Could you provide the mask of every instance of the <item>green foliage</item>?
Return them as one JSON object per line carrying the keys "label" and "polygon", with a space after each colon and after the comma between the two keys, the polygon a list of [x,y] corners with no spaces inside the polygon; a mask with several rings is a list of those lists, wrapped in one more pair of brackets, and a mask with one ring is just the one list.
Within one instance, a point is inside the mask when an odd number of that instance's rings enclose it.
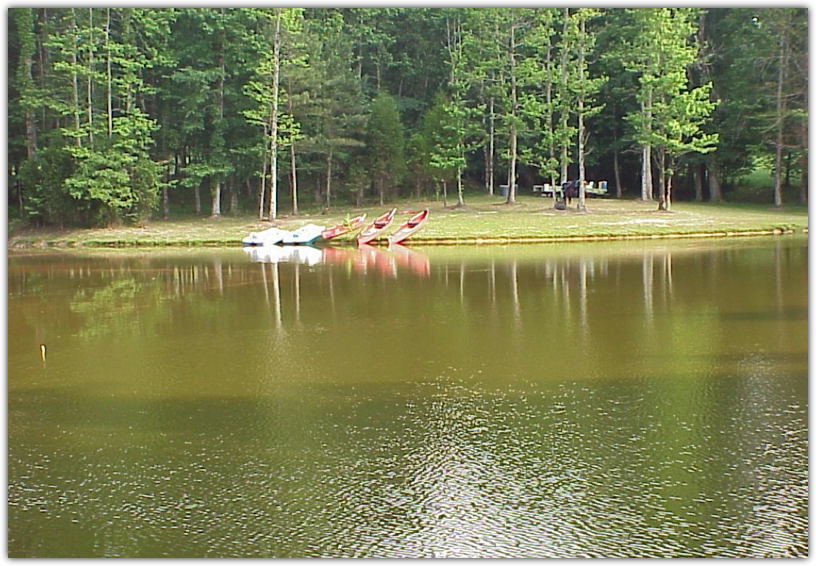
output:
{"label": "green foliage", "polygon": [[394,98],[383,90],[372,103],[372,110],[368,122],[366,133],[366,143],[369,158],[368,167],[372,180],[379,189],[380,201],[383,204],[386,190],[400,182],[405,170],[404,147],[404,137],[403,128]]}
{"label": "green foliage", "polygon": [[71,153],[78,165],[73,175],[65,180],[65,186],[69,195],[92,222],[109,225],[125,220],[134,221],[144,221],[155,207],[158,201],[159,179],[159,166],[144,156],[133,157],[113,147],[104,151],[88,151],[83,148],[73,148]]}
{"label": "green foliage", "polygon": [[19,179],[27,188],[25,203],[25,214],[31,221],[62,225],[70,221],[74,212],[70,197],[64,188],[64,182],[74,174],[75,162],[68,153],[58,146],[54,146],[39,151],[36,159],[25,160],[19,173]]}
{"label": "green foliage", "polygon": [[[629,113],[625,118],[633,127],[633,138],[641,147],[657,149],[662,179],[666,179],[660,191],[662,201],[669,203],[672,178],[675,172],[675,162],[678,157],[692,152],[705,153],[712,151],[718,140],[718,135],[706,133],[703,128],[716,104],[709,100],[710,83],[695,88],[689,84],[688,71],[697,59],[699,47],[693,40],[696,31],[695,10],[686,8],[662,8],[658,9],[629,9],[629,37],[623,37],[617,55],[624,68],[638,77],[639,88],[636,96],[641,108]],[[643,153],[644,169],[652,166],[646,162],[648,153]],[[644,195],[648,190],[644,178]]]}
{"label": "green foliage", "polygon": [[[691,152],[704,154],[715,150],[719,139],[718,134],[707,134],[702,130],[702,126],[706,121],[717,104],[709,99],[709,95],[712,85],[709,83],[690,91],[679,92],[666,103],[655,104],[655,114],[662,127],[654,136],[657,145],[664,148],[667,154],[676,158]],[[674,170],[666,170],[673,174]]]}
{"label": "green foliage", "polygon": [[423,117],[421,132],[425,151],[425,165],[435,180],[448,182],[454,180],[458,174],[459,169],[465,165],[463,150],[463,114],[455,104],[441,91],[436,95],[433,105]]}
{"label": "green foliage", "polygon": [[[801,178],[800,195],[807,194],[808,123],[808,19],[803,8],[648,8],[626,9],[492,8],[13,8],[8,11],[8,121],[9,201],[31,221],[50,223],[140,221],[151,214],[160,188],[169,186],[169,202],[188,201],[188,189],[213,189],[214,212],[224,189],[234,200],[254,200],[269,179],[271,144],[280,149],[281,187],[296,199],[295,177],[323,207],[330,199],[359,200],[368,184],[358,177],[364,167],[382,196],[397,197],[401,189],[422,193],[433,179],[474,185],[483,174],[485,188],[512,178],[555,180],[577,164],[594,168],[590,175],[609,175],[613,156],[630,185],[638,178],[635,163],[647,147],[661,179],[681,185],[692,164],[713,193],[721,178],[725,189],[761,163],[772,163],[778,181]],[[282,21],[275,140],[270,128],[276,17]]]}

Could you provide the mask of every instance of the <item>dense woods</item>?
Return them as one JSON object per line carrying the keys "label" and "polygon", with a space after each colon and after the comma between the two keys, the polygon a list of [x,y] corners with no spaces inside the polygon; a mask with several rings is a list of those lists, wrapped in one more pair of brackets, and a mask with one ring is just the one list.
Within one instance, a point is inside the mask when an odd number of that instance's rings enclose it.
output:
{"label": "dense woods", "polygon": [[774,185],[761,200],[781,207],[784,187],[796,186],[798,201],[807,200],[808,29],[806,8],[740,9],[658,8],[619,9],[499,8],[95,8],[13,8],[8,10],[8,198],[10,215],[38,225],[107,225],[191,212],[214,216],[243,213],[273,219],[279,214],[298,214],[300,204],[322,207],[390,202],[398,198],[437,198],[464,205],[469,193],[505,194],[509,204],[535,184],[608,179],[610,194],[651,200],[669,210],[673,198],[719,201],[734,196],[742,178],[757,170],[773,171]]}

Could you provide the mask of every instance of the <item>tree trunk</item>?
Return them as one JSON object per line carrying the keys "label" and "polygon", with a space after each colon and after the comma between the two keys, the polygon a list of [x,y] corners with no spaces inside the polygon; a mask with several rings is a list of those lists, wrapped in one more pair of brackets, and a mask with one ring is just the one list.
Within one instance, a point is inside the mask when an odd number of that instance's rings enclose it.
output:
{"label": "tree trunk", "polygon": [[462,173],[462,168],[460,165],[457,169],[457,179],[458,201],[458,206],[463,206],[464,204],[463,192]]}
{"label": "tree trunk", "polygon": [[27,157],[31,159],[37,152],[37,133],[34,115],[34,103],[29,97],[33,94],[34,82],[32,72],[35,54],[37,50],[34,30],[35,24],[34,8],[17,8],[15,20],[19,28],[20,48],[19,54],[20,59],[17,71],[19,79],[20,96],[24,113]]}
{"label": "tree trunk", "polygon": [[362,182],[359,183],[356,199],[356,207],[358,208],[362,206],[362,202],[364,197],[365,184]]}
{"label": "tree trunk", "polygon": [[169,190],[167,185],[162,186],[162,205],[163,217],[165,220],[169,219],[170,212],[169,199]]}
{"label": "tree trunk", "polygon": [[[808,151],[809,139],[808,118],[806,115],[802,120],[800,130],[801,139],[800,156],[800,184],[799,201],[801,205],[807,205],[808,199]],[[803,108],[808,108],[808,102],[809,96],[808,89],[804,89],[803,96]],[[805,70],[805,79],[807,79],[808,67],[806,63],[803,67]],[[807,62],[807,53],[805,53],[805,58]]]}
{"label": "tree trunk", "polygon": [[211,182],[212,201],[211,218],[219,218],[221,214],[221,184],[216,177],[211,177],[210,184]]}
{"label": "tree trunk", "polygon": [[107,92],[107,122],[108,138],[112,139],[113,106],[112,101],[113,94],[112,89],[112,67],[110,41],[111,12],[110,8],[107,8],[107,19],[105,29],[106,66]]}
{"label": "tree trunk", "polygon": [[[620,152],[618,144],[618,134],[617,125],[613,125],[613,141],[614,145],[613,156],[613,163],[616,188],[616,198],[622,198],[622,190],[620,174],[619,154]],[[615,108],[613,108],[613,116],[616,116]]]}
{"label": "tree trunk", "polygon": [[719,166],[716,159],[713,155],[709,160],[708,169],[708,173],[710,196],[710,202],[721,202],[723,199],[719,176]]}
{"label": "tree trunk", "polygon": [[488,144],[486,150],[486,187],[490,196],[494,195],[495,189],[494,181],[495,177],[494,169],[495,157],[495,136],[494,97],[491,95],[489,102],[490,113],[489,114],[489,133]]}
{"label": "tree trunk", "polygon": [[[74,124],[77,134],[74,139],[76,146],[82,146],[82,139],[79,133],[81,126],[81,112],[79,98],[78,76],[76,71],[78,63],[76,49],[71,49],[72,71],[73,102],[74,114]],[[75,9],[71,7],[71,20],[70,25],[72,29],[77,29]]]}
{"label": "tree trunk", "polygon": [[787,62],[786,34],[780,32],[780,50],[777,89],[776,112],[776,137],[774,183],[774,207],[782,207],[782,153],[784,140],[783,136],[784,132],[785,104],[784,91],[785,69]]}
{"label": "tree trunk", "polygon": [[[641,191],[641,199],[645,201],[651,201],[653,194],[653,183],[651,161],[651,147],[647,142],[642,148],[642,168]],[[642,104],[642,112],[646,115],[647,131],[651,130],[651,112],[652,92],[648,91],[647,99]]]}
{"label": "tree trunk", "polygon": [[702,182],[703,168],[702,164],[694,164],[690,166],[694,184],[695,194],[695,201],[699,202],[703,201],[703,184]]}
{"label": "tree trunk", "polygon": [[622,190],[620,173],[619,154],[619,150],[615,149],[613,153],[614,172],[615,176],[616,188],[616,198],[622,198]]}
{"label": "tree trunk", "polygon": [[[579,169],[579,199],[577,207],[579,211],[586,211],[585,178],[585,143],[584,120],[584,97],[581,93],[578,97],[578,147]],[[584,44],[586,35],[585,24],[585,19],[580,16],[580,30],[578,72],[578,80],[579,84],[583,83],[584,77],[583,71],[584,61]]]}
{"label": "tree trunk", "polygon": [[[567,73],[569,49],[562,48],[561,59],[561,75],[560,88],[563,93],[567,93],[568,71]],[[562,184],[568,181],[568,145],[562,142],[560,163],[561,167],[561,176],[560,183]],[[569,113],[566,101],[562,101],[563,105],[560,118],[562,135],[567,128]],[[568,37],[569,8],[563,8],[564,16],[563,37]]]}
{"label": "tree trunk", "polygon": [[510,137],[509,142],[510,148],[510,163],[508,179],[508,193],[506,203],[513,204],[516,202],[515,195],[517,157],[517,126],[516,122],[517,96],[516,68],[515,61],[515,23],[511,23],[510,32],[510,47],[509,51],[510,67],[511,93],[511,112]]}
{"label": "tree trunk", "polygon": [[92,8],[89,8],[89,50],[88,73],[87,82],[88,124],[89,128],[88,132],[89,138],[89,144],[93,146],[93,94],[92,81],[94,61],[93,56],[94,43],[93,34],[93,17]]}
{"label": "tree trunk", "polygon": [[298,195],[297,168],[295,147],[293,141],[290,146],[291,170],[292,197],[293,199],[293,216],[299,216]]}
{"label": "tree trunk", "polygon": [[266,202],[266,180],[267,176],[266,171],[266,160],[265,155],[262,160],[262,171],[260,192],[259,199],[259,219],[263,221],[266,217],[266,212],[265,208]]}
{"label": "tree trunk", "polygon": [[332,149],[330,146],[327,156],[327,162],[326,167],[327,171],[326,178],[326,186],[325,205],[325,209],[329,211],[331,204],[331,188],[332,172],[332,168],[333,154]]}
{"label": "tree trunk", "polygon": [[271,113],[271,122],[270,135],[271,139],[270,162],[271,167],[270,178],[270,220],[275,220],[277,217],[277,146],[278,124],[279,87],[280,67],[281,33],[281,19],[282,17],[281,8],[276,8],[275,27],[273,43],[273,65]]}
{"label": "tree trunk", "polygon": [[671,211],[672,201],[673,175],[674,174],[667,176],[666,182],[666,186],[664,198],[664,206],[666,211]]}
{"label": "tree trunk", "polygon": [[[30,158],[36,154],[37,150],[37,131],[33,108],[26,104],[25,113],[26,139],[27,155]],[[29,60],[28,64],[30,69],[31,64]]]}
{"label": "tree trunk", "polygon": [[230,214],[236,215],[240,213],[239,194],[239,190],[234,178],[231,178],[228,187],[229,187],[230,201]]}
{"label": "tree trunk", "polygon": [[[220,152],[224,151],[223,144],[224,126],[223,128],[224,116],[224,96],[225,64],[224,50],[226,49],[224,37],[223,27],[219,34],[219,41],[218,62],[221,73],[218,79],[218,122],[216,129],[220,144]],[[223,173],[219,172],[216,176],[213,177],[214,187],[211,218],[219,218],[221,215],[221,196],[223,189]],[[224,8],[220,8],[222,20],[224,16]],[[224,159],[223,155],[219,155],[215,158],[219,160]]]}
{"label": "tree trunk", "polygon": [[515,197],[516,174],[517,160],[517,134],[515,125],[511,126],[510,139],[510,163],[508,173],[508,192],[506,202],[508,204],[512,204],[516,202]]}
{"label": "tree trunk", "polygon": [[[808,199],[808,129],[806,119],[801,128],[802,146],[801,145],[800,167],[800,184],[799,201],[801,205],[807,205]],[[807,99],[805,101],[805,107],[807,107]],[[804,96],[807,98],[807,94]]]}
{"label": "tree trunk", "polygon": [[[552,43],[548,40],[546,52],[545,66],[546,72],[546,78],[544,87],[545,91],[545,100],[547,105],[546,120],[546,125],[545,129],[548,142],[548,156],[551,162],[555,159],[555,148],[553,126],[552,96],[553,92],[552,67]],[[550,170],[549,177],[550,184],[554,187],[556,183],[555,174]],[[553,198],[555,201],[555,191],[553,191]]]}
{"label": "tree trunk", "polygon": [[194,198],[195,214],[199,216],[202,212],[202,204],[200,190],[200,186],[197,185],[194,190]]}
{"label": "tree trunk", "polygon": [[648,201],[652,200],[652,192],[653,188],[651,166],[651,148],[648,144],[642,147],[642,168],[641,191],[641,199],[644,201]]}
{"label": "tree trunk", "polygon": [[658,156],[658,160],[660,173],[659,174],[659,193],[660,197],[659,202],[659,210],[668,210],[668,204],[666,198],[667,185],[666,166],[666,159],[665,148],[657,148]]}

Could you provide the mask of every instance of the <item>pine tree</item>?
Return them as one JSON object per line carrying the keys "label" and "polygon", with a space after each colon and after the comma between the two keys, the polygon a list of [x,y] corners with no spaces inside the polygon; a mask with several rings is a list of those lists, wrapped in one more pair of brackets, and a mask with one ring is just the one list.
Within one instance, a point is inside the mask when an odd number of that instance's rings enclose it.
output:
{"label": "pine tree", "polygon": [[383,90],[373,102],[371,113],[368,122],[366,138],[366,148],[369,166],[369,173],[378,193],[380,206],[384,204],[386,196],[396,183],[400,181],[405,167],[404,150],[403,128],[395,102],[393,97]]}

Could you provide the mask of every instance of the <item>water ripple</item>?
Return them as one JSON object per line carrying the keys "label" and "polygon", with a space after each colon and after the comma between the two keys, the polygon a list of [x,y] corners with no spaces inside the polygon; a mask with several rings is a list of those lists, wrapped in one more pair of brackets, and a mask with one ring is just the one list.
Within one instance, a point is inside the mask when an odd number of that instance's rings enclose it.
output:
{"label": "water ripple", "polygon": [[[80,555],[147,557],[197,556],[356,557],[774,557],[807,555],[807,407],[784,403],[784,418],[763,410],[764,427],[751,430],[738,458],[734,459],[729,438],[740,438],[743,421],[725,415],[694,415],[658,414],[649,405],[649,390],[606,390],[602,394],[589,388],[514,391],[493,389],[446,372],[396,393],[361,387],[352,392],[314,389],[322,400],[318,411],[286,397],[254,406],[231,401],[185,407],[141,406],[130,414],[159,414],[167,426],[138,430],[122,427],[101,440],[91,428],[71,436],[63,451],[55,451],[46,425],[38,445],[9,450],[9,523],[36,522],[43,537],[31,541],[16,531],[10,535],[10,547],[25,547],[27,556],[50,556],[60,552],[48,543],[72,535],[86,544],[74,549]],[[66,407],[63,418],[77,409]]]}

